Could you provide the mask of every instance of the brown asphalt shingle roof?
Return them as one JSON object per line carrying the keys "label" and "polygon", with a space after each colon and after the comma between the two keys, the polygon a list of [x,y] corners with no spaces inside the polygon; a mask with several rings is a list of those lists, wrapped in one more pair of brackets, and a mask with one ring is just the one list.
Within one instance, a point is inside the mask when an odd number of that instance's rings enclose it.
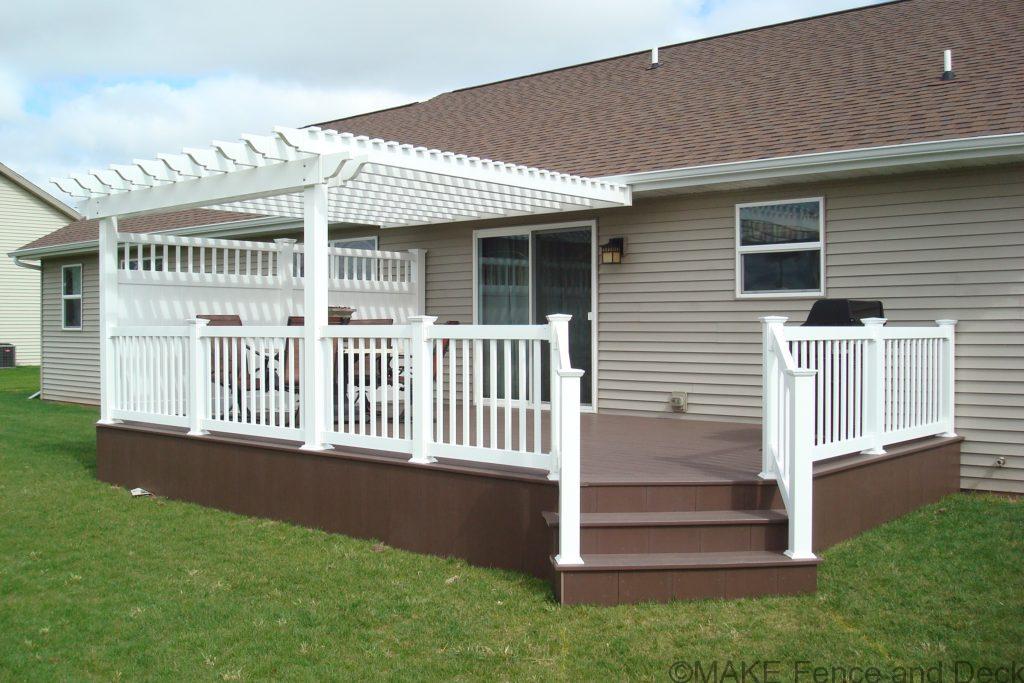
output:
{"label": "brown asphalt shingle roof", "polygon": [[[139,216],[119,221],[118,231],[141,233],[253,219],[260,216],[241,213],[199,208],[180,211]],[[98,240],[98,220],[86,220],[82,219],[69,224],[22,247],[28,249]]]}
{"label": "brown asphalt shingle roof", "polygon": [[[661,67],[649,70],[649,51],[438,95],[426,102],[320,124],[337,130],[589,176],[608,175],[827,151],[1024,131],[1024,3],[1020,0],[907,0],[660,48]],[[943,49],[953,49],[955,81],[941,81]]]}
{"label": "brown asphalt shingle roof", "polygon": [[[649,52],[632,54],[446,93],[424,102],[319,124],[326,128],[589,176],[599,176],[827,151],[1007,133],[1024,132],[1024,39],[1024,0],[904,0],[665,47],[660,50],[661,67],[649,70]],[[48,244],[95,239],[95,226],[82,221],[36,241]],[[955,81],[941,81],[942,53],[953,49]],[[148,218],[125,222],[123,230],[155,230]],[[220,222],[224,218],[197,217],[204,222]]]}

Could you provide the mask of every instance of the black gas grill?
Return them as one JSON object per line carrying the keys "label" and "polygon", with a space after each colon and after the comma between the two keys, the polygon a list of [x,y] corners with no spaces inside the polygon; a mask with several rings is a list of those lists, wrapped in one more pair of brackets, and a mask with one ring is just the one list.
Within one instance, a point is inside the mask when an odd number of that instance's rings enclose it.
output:
{"label": "black gas grill", "polygon": [[883,306],[881,301],[844,299],[834,298],[836,299],[820,299],[814,303],[803,326],[861,326],[864,318],[884,318]]}

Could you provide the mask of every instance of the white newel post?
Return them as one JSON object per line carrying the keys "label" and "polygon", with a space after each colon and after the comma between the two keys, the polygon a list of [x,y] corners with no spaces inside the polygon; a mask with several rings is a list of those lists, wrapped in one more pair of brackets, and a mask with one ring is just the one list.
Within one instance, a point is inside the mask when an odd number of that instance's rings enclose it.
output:
{"label": "white newel post", "polygon": [[280,305],[285,317],[294,314],[294,269],[295,261],[294,257],[296,240],[292,238],[278,238],[273,241],[277,247],[277,275],[280,297]]}
{"label": "white newel post", "polygon": [[113,372],[113,329],[118,323],[118,246],[117,217],[100,219],[99,232],[99,309],[101,342],[100,347],[100,371],[101,397],[100,424],[113,424],[121,421],[110,418],[114,406],[115,387]]}
{"label": "white newel post", "polygon": [[776,327],[783,327],[789,317],[783,316],[764,316],[759,318],[762,324],[762,464],[759,476],[763,479],[775,479],[775,475],[771,452],[776,439],[778,387],[777,387],[779,368],[777,355],[772,348],[772,330]]}
{"label": "white newel post", "polygon": [[863,395],[863,433],[871,439],[872,445],[862,453],[872,455],[880,455],[886,452],[884,448],[885,416],[885,397],[886,375],[885,342],[881,335],[881,331],[886,322],[886,318],[866,318],[861,320],[870,335],[865,351]]}
{"label": "white newel post", "polygon": [[793,401],[789,413],[791,440],[788,465],[790,481],[789,544],[785,554],[793,559],[814,559],[812,540],[813,524],[813,465],[811,454],[814,443],[814,407],[815,403],[814,380],[817,371],[809,369],[799,369],[792,372],[793,384]]}
{"label": "white newel post", "polygon": [[324,355],[320,347],[320,336],[328,321],[328,188],[324,182],[305,187],[303,194],[304,288],[304,357],[300,390],[301,394],[301,421],[304,438],[303,450],[324,450],[328,448],[323,439],[326,423],[325,417],[328,407],[324,402],[327,370],[324,366]]}
{"label": "white newel post", "polygon": [[423,317],[426,313],[425,307],[426,285],[425,256],[428,251],[424,249],[412,249],[408,250],[412,257],[411,285],[415,288],[416,296],[416,306],[415,315]]}
{"label": "white newel post", "polygon": [[942,366],[942,421],[946,426],[944,432],[939,436],[950,437],[956,436],[955,427],[955,328],[957,321],[950,319],[936,320],[936,324],[943,329],[946,334],[946,340],[944,346],[946,350]]}
{"label": "white newel post", "polygon": [[559,477],[559,547],[556,561],[560,566],[582,564],[580,536],[581,512],[581,491],[580,414],[580,383],[585,371],[576,369],[558,369],[557,374],[559,388],[559,443],[560,468]]}
{"label": "white newel post", "polygon": [[546,317],[550,326],[549,361],[549,397],[552,408],[550,413],[551,453],[551,465],[548,478],[554,480],[559,478],[560,466],[560,443],[561,433],[560,422],[562,418],[560,396],[560,389],[562,384],[559,380],[558,370],[563,369],[569,370],[571,366],[568,360],[568,325],[572,316],[568,314],[551,314]]}
{"label": "white newel post", "polygon": [[209,383],[210,373],[208,366],[209,353],[203,340],[203,333],[209,323],[207,319],[196,318],[188,321],[191,326],[189,331],[190,367],[190,391],[188,415],[190,420],[189,436],[203,436],[209,434],[202,426],[206,418],[207,406],[207,391]]}
{"label": "white newel post", "polygon": [[411,331],[410,351],[412,356],[411,365],[412,417],[412,456],[410,461],[423,464],[437,462],[429,453],[433,439],[433,355],[431,351],[429,332],[437,318],[433,316],[418,315],[410,317]]}

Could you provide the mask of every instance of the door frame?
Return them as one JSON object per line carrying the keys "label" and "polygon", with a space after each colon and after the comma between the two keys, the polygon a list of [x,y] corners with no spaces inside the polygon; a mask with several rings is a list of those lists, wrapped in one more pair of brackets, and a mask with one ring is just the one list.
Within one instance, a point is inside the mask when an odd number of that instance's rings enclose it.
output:
{"label": "door frame", "polygon": [[472,237],[472,318],[473,324],[479,324],[478,295],[478,243],[480,238],[525,235],[530,237],[528,272],[529,286],[529,316],[532,322],[535,318],[533,263],[533,232],[578,228],[590,230],[591,254],[591,309],[590,313],[591,331],[591,370],[590,374],[592,405],[581,405],[581,412],[597,412],[598,408],[598,289],[598,232],[597,219],[584,219],[584,220],[537,224],[525,224],[503,227],[474,229]]}

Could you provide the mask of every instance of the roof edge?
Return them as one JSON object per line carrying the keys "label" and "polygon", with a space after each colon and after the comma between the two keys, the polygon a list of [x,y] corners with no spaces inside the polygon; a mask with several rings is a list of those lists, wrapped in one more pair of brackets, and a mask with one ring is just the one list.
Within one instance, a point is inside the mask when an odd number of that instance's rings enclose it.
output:
{"label": "roof edge", "polygon": [[[301,221],[293,218],[277,217],[263,217],[257,219],[238,221],[232,221],[164,230],[154,230],[146,234],[213,235],[246,232],[253,234],[273,231],[289,225],[301,226]],[[11,258],[34,259],[75,254],[92,251],[98,249],[98,239],[29,248],[22,247],[6,254]]]}
{"label": "roof edge", "polygon": [[705,186],[735,182],[746,182],[807,175],[910,166],[928,163],[967,161],[988,158],[1019,156],[1024,159],[1024,132],[960,138],[823,152],[768,158],[604,176],[599,179],[628,185],[637,193],[648,191]]}
{"label": "roof edge", "polygon": [[34,183],[25,178],[5,164],[0,163],[0,174],[8,178],[15,184],[50,206],[72,219],[77,220],[82,218],[80,213]]}

